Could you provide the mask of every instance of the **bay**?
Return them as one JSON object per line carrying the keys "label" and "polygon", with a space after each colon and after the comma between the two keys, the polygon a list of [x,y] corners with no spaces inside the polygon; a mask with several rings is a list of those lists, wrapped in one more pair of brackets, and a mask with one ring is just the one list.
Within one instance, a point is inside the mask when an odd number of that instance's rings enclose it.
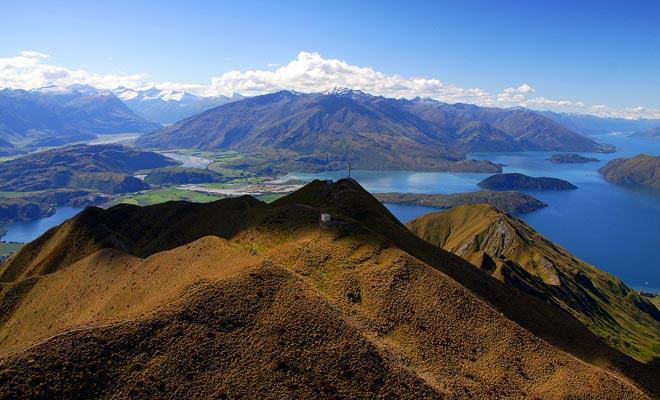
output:
{"label": "bay", "polygon": [[33,240],[51,228],[58,225],[68,219],[75,215],[83,209],[63,206],[57,208],[55,213],[51,216],[30,221],[19,221],[11,223],[2,228],[8,232],[1,239],[7,242],[28,242]]}

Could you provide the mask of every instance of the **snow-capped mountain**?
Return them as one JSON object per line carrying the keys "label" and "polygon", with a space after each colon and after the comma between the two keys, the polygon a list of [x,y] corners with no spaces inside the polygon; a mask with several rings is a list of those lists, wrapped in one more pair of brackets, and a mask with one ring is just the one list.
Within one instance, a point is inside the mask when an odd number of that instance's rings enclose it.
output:
{"label": "snow-capped mountain", "polygon": [[241,99],[241,95],[235,95],[231,97],[222,96],[214,97],[204,97],[195,95],[187,92],[159,89],[154,87],[141,90],[119,87],[112,92],[123,101],[130,108],[139,115],[149,120],[160,123],[169,124],[177,122],[188,117],[217,106]]}
{"label": "snow-capped mountain", "polygon": [[136,132],[146,132],[158,128],[158,124],[151,123],[138,116],[110,91],[97,89],[87,85],[72,85],[67,87],[48,86],[27,91],[6,89],[0,91],[0,137],[6,140],[25,143],[33,147],[61,145],[95,138],[97,134]]}
{"label": "snow-capped mountain", "polygon": [[329,96],[347,97],[356,100],[366,100],[374,98],[375,96],[356,89],[351,89],[343,87],[334,87],[332,89],[320,92],[319,94]]}

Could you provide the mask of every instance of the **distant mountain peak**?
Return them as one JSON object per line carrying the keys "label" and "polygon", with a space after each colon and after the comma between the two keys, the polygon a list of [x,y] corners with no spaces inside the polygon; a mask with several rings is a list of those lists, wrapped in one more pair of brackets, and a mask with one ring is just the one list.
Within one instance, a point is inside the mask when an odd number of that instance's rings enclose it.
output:
{"label": "distant mountain peak", "polygon": [[127,106],[140,115],[150,120],[162,123],[174,123],[198,113],[232,101],[244,98],[239,95],[234,95],[230,98],[225,96],[208,97],[196,95],[188,92],[175,90],[163,89],[152,87],[137,89],[128,88],[119,86],[111,91],[127,105]]}
{"label": "distant mountain peak", "polygon": [[110,91],[97,89],[91,86],[78,84],[62,87],[53,85],[29,90],[8,90],[2,92],[3,102],[1,113],[6,119],[4,135],[12,140],[25,141],[30,146],[52,146],[92,139],[97,134],[129,132],[144,132],[158,128],[158,125],[146,121],[138,116]]}
{"label": "distant mountain peak", "polygon": [[69,86],[65,89],[75,92],[83,93],[87,95],[107,95],[111,93],[110,91],[106,90],[101,90],[89,85],[85,84],[74,84]]}
{"label": "distant mountain peak", "polygon": [[359,99],[372,98],[376,96],[366,93],[361,90],[357,89],[352,89],[344,87],[335,87],[333,88],[319,93],[325,95],[329,95],[345,97],[349,97],[355,99]]}
{"label": "distant mountain peak", "polygon": [[420,97],[418,96],[410,100],[414,103],[427,104],[440,104],[442,103],[438,101],[429,97]]}
{"label": "distant mountain peak", "polygon": [[114,95],[110,90],[98,89],[92,86],[85,84],[73,84],[65,87],[54,85],[50,85],[30,90],[31,93],[38,93],[38,94],[55,96],[60,95],[70,95],[78,93],[87,96],[102,96],[102,97]]}
{"label": "distant mountain peak", "polygon": [[43,86],[45,87],[36,88],[29,91],[35,93],[48,94],[68,94],[72,92],[72,90],[70,89],[54,85]]}

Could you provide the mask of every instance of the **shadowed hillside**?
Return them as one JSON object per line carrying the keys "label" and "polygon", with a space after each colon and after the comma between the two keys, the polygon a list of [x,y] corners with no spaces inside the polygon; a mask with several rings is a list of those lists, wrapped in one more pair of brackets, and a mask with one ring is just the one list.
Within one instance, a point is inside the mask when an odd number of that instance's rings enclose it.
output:
{"label": "shadowed hillside", "polygon": [[660,357],[660,312],[649,302],[611,275],[583,262],[548,240],[523,222],[488,205],[464,205],[448,211],[424,215],[408,223],[411,230],[424,239],[466,259],[485,272],[501,281],[566,310],[582,321],[593,331],[621,350],[635,357],[645,360]]}
{"label": "shadowed hillside", "polygon": [[[0,268],[0,385],[5,394],[16,397],[86,397],[177,398],[352,397],[356,398],[537,397],[543,398],[582,397],[646,398],[659,396],[656,366],[638,363],[606,345],[567,313],[488,277],[465,261],[414,236],[377,201],[352,180],[328,184],[317,181],[269,205],[247,196],[204,204],[175,202],[146,207],[122,205],[106,210],[90,208],[31,243]],[[328,211],[334,219],[320,226],[319,213]]]}

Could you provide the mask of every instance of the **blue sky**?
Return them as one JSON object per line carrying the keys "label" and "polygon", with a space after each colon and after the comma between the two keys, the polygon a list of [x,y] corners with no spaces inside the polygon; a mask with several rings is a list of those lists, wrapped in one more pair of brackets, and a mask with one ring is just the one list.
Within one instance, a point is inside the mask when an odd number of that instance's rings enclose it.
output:
{"label": "blue sky", "polygon": [[[545,108],[628,116],[660,116],[660,2],[650,1],[379,1],[185,1],[110,1],[106,2],[3,0],[0,49],[0,86],[27,86],[50,82],[44,76],[58,78],[51,82],[57,84],[77,79],[100,86],[152,84],[210,94],[225,94],[236,91],[252,94],[279,88],[302,89],[327,85],[351,85],[376,94],[407,97],[417,93],[450,102],[461,101],[500,106],[522,105],[534,108]],[[21,57],[20,51],[40,52],[45,56],[25,53],[37,61],[5,61]],[[424,80],[413,84],[415,77]]]}

